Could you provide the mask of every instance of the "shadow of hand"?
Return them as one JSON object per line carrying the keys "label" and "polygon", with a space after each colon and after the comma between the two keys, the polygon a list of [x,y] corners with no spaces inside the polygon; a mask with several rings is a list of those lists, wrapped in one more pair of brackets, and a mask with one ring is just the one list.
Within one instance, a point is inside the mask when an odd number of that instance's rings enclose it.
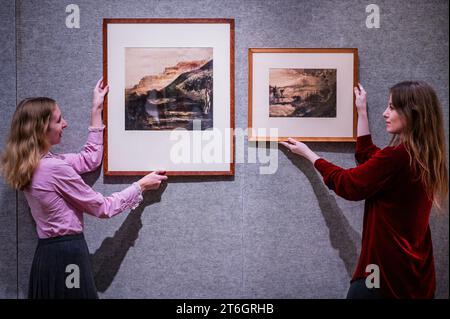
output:
{"label": "shadow of hand", "polygon": [[329,234],[331,246],[338,251],[339,255],[345,266],[348,276],[351,278],[357,262],[358,257],[357,244],[356,242],[361,240],[359,233],[354,230],[351,226],[337,203],[335,198],[330,194],[328,189],[324,184],[311,163],[307,160],[297,155],[290,152],[285,148],[281,148],[283,152],[292,163],[303,172],[308,179],[311,185],[318,202],[324,220],[329,230]]}
{"label": "shadow of hand", "polygon": [[104,292],[108,289],[119,270],[122,263],[129,249],[134,246],[135,242],[138,238],[139,232],[142,227],[142,222],[141,217],[146,207],[160,201],[162,194],[167,187],[167,183],[163,182],[158,190],[143,193],[143,200],[138,207],[130,212],[120,227],[112,237],[108,237],[104,239],[101,245],[91,256],[92,264],[97,291]]}

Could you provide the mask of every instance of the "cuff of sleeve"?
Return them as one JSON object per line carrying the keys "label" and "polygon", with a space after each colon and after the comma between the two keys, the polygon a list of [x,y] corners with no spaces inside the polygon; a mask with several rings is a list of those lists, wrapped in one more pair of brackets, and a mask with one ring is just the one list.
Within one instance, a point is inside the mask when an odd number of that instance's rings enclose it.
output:
{"label": "cuff of sleeve", "polygon": [[88,129],[89,133],[88,132],[88,137],[87,141],[93,144],[102,145],[103,145],[103,131],[105,127],[105,125],[101,126],[103,127],[91,127],[91,125]]}
{"label": "cuff of sleeve", "polygon": [[89,132],[100,132],[104,130],[105,126],[104,123],[102,126],[98,127],[89,126],[88,129]]}
{"label": "cuff of sleeve", "polygon": [[329,162],[322,158],[318,158],[314,163],[314,167],[318,170],[321,175],[323,175],[323,173],[326,167],[327,167]]}
{"label": "cuff of sleeve", "polygon": [[134,186],[137,192],[137,196],[134,198],[136,198],[133,202],[131,208],[133,210],[137,208],[143,200],[142,192],[141,188],[137,182],[134,182],[132,185]]}

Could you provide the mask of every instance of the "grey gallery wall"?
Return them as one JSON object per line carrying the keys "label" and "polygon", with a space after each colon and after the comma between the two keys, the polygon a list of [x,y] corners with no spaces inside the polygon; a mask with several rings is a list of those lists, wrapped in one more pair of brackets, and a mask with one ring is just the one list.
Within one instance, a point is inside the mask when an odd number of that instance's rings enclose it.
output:
{"label": "grey gallery wall", "polygon": [[[85,234],[91,252],[98,289],[102,298],[344,298],[360,249],[363,203],[342,200],[327,189],[311,165],[280,150],[276,150],[278,170],[272,175],[260,175],[260,163],[237,163],[234,178],[174,178],[160,191],[146,196],[145,203],[131,213],[127,211],[109,220],[85,219]],[[375,1],[381,11],[380,29],[366,28],[366,6],[374,1],[238,0],[216,1],[143,1],[90,1],[84,0],[2,1],[0,11],[1,66],[0,73],[2,149],[16,102],[27,96],[49,96],[56,99],[68,123],[62,142],[54,151],[61,152],[78,151],[86,139],[92,89],[102,72],[102,19],[119,17],[202,18],[235,18],[235,111],[236,127],[245,128],[247,124],[248,70],[247,51],[249,47],[320,47],[327,48],[354,47],[359,49],[359,76],[368,93],[369,116],[374,142],[384,147],[389,141],[381,114],[386,105],[389,86],[406,79],[426,80],[436,88],[444,109],[446,132],[448,138],[449,25],[448,1]],[[10,190],[1,180],[0,185],[0,233],[1,247],[0,298],[26,298],[29,270],[37,240],[35,229],[23,193]],[[434,215],[431,220],[438,284],[436,296],[443,299],[449,297],[449,215]],[[354,143],[311,143],[313,150],[344,168],[354,166]],[[96,190],[105,195],[121,190],[138,178],[104,177],[100,169],[83,177]],[[73,2],[80,7],[80,29],[67,29],[65,7]],[[246,144],[243,151],[256,146]]]}

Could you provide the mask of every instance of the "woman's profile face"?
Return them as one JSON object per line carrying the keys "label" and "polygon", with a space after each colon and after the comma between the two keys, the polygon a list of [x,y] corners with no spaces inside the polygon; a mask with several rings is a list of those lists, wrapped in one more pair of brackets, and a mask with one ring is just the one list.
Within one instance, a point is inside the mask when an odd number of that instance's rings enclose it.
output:
{"label": "woman's profile face", "polygon": [[387,132],[391,133],[392,134],[401,134],[403,130],[405,127],[405,122],[404,120],[396,110],[394,105],[392,103],[392,97],[390,94],[388,105],[386,109],[383,113],[383,117],[385,118]]}
{"label": "woman's profile face", "polygon": [[47,137],[51,145],[55,145],[59,143],[60,143],[62,135],[63,129],[67,128],[67,123],[62,116],[61,112],[58,105],[56,103],[54,108],[52,116],[50,120],[49,127],[47,133]]}

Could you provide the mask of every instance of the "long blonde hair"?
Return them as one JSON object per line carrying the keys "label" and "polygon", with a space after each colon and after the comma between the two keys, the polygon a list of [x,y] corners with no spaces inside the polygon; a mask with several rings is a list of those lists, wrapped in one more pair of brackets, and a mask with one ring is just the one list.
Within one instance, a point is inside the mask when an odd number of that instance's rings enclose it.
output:
{"label": "long blonde hair", "polygon": [[50,121],[56,104],[54,100],[46,97],[38,97],[34,98],[26,98],[19,103],[13,116],[10,130],[5,149],[0,158],[0,171],[6,181],[12,188],[23,190],[30,182],[34,172],[39,163],[42,155],[50,148],[50,144],[47,139],[46,134],[49,128]]}
{"label": "long blonde hair", "polygon": [[410,156],[410,163],[422,182],[429,197],[439,209],[444,202],[448,194],[448,172],[446,160],[446,151],[444,127],[441,106],[436,93],[432,87],[426,83],[421,81],[405,81],[397,84],[390,88],[390,92],[394,108],[405,121],[406,126],[400,135],[394,135],[391,144],[394,145],[403,143]]}

